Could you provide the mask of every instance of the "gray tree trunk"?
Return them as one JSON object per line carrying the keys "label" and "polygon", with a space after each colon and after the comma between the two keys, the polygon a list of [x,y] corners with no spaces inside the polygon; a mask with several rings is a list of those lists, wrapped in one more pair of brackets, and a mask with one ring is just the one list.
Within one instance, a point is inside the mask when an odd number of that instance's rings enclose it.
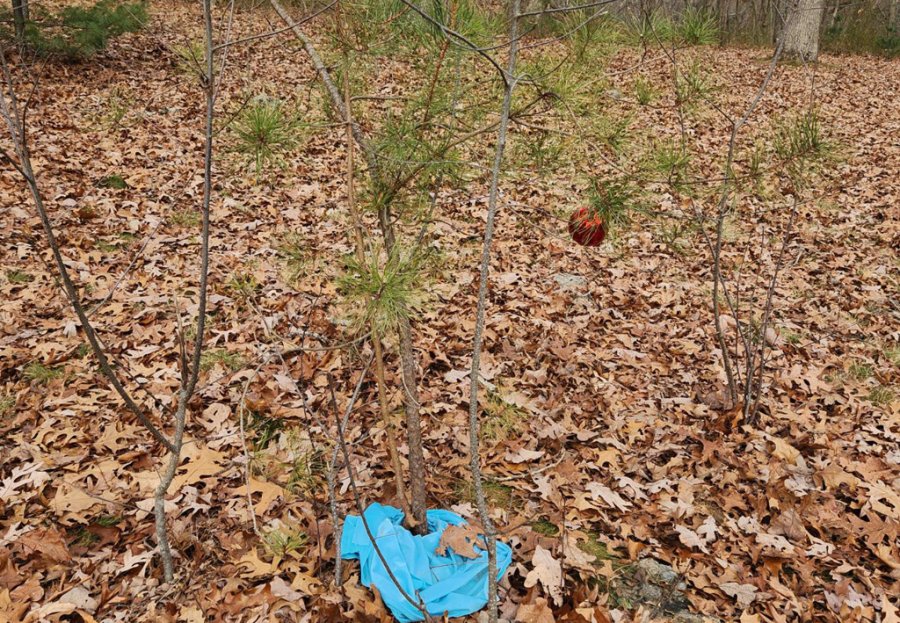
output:
{"label": "gray tree trunk", "polygon": [[811,62],[816,60],[818,55],[820,30],[825,9],[825,0],[799,0],[785,26],[784,56],[789,59],[799,60]]}
{"label": "gray tree trunk", "polygon": [[785,26],[790,16],[792,4],[789,0],[771,0],[770,9],[771,13],[772,35],[772,41],[773,45],[777,46],[779,40],[784,32]]}

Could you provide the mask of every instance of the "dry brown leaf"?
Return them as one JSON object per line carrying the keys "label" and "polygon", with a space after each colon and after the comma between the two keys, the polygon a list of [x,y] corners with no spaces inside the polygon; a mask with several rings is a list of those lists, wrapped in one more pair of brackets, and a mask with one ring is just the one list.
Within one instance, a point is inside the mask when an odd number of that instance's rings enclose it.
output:
{"label": "dry brown leaf", "polygon": [[519,623],[555,623],[555,618],[552,611],[549,607],[546,599],[542,597],[537,597],[533,603],[520,605],[516,613],[516,621]]}
{"label": "dry brown leaf", "polygon": [[39,528],[19,537],[17,544],[25,550],[26,554],[37,552],[53,562],[62,563],[72,560],[63,536],[59,531],[52,528]]}
{"label": "dry brown leaf", "polygon": [[475,545],[486,551],[486,546],[479,530],[469,524],[464,524],[460,526],[449,525],[445,528],[436,551],[439,555],[448,556],[448,549],[460,556],[471,559],[475,559],[480,557],[482,553],[475,550]]}
{"label": "dry brown leaf", "polygon": [[532,558],[532,568],[525,577],[524,587],[532,587],[539,583],[543,586],[544,590],[552,599],[556,605],[560,605],[562,601],[562,570],[560,561],[554,558],[549,550],[537,545]]}

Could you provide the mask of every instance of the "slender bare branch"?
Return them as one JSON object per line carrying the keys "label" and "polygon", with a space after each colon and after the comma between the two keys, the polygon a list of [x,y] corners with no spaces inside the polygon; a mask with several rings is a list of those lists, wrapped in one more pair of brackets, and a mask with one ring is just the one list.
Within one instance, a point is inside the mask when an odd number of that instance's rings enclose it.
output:
{"label": "slender bare branch", "polygon": [[71,277],[45,206],[40,188],[31,163],[25,124],[14,89],[14,82],[4,52],[0,48],[0,62],[5,80],[4,91],[0,93],[0,113],[7,126],[18,160],[16,164],[7,155],[7,160],[14,165],[26,183],[39,216],[66,296],[78,319],[87,340],[98,362],[101,371],[122,399],[127,407],[156,440],[170,451],[174,449],[174,445],[156,426],[124,387],[111,364],[83,305],[81,297]]}
{"label": "slender bare branch", "polygon": [[483,342],[492,241],[498,208],[499,183],[506,145],[513,92],[516,85],[515,75],[518,51],[517,29],[520,0],[510,0],[510,43],[507,72],[511,79],[507,82],[502,105],[488,200],[488,212],[484,235],[481,263],[470,376],[469,419],[470,463],[476,500],[485,534],[488,553],[488,619],[490,623],[496,623],[498,619],[496,533],[489,511],[483,485],[479,447],[480,434],[478,401],[480,378],[480,359]]}

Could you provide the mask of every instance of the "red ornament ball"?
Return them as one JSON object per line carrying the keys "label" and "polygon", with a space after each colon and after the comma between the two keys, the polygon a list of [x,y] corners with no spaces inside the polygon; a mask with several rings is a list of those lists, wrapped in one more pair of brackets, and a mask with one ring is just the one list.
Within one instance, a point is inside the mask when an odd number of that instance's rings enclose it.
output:
{"label": "red ornament ball", "polygon": [[568,229],[570,235],[575,242],[583,246],[600,246],[606,235],[606,229],[602,219],[594,214],[586,207],[582,207],[573,212],[569,220]]}

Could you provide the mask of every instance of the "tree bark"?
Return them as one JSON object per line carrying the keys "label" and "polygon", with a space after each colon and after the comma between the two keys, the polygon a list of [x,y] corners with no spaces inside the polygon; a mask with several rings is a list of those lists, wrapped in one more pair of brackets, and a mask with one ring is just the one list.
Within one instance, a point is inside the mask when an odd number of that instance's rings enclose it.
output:
{"label": "tree bark", "polygon": [[822,21],[825,10],[825,0],[799,0],[785,26],[785,33],[784,54],[786,58],[806,62],[816,61],[819,49],[819,38]]}
{"label": "tree bark", "polygon": [[771,0],[770,6],[772,27],[771,32],[771,36],[772,44],[777,46],[780,39],[783,35],[791,10],[792,4],[789,0]]}
{"label": "tree bark", "polygon": [[26,24],[28,17],[28,13],[26,0],[12,0],[13,17],[16,39],[20,44],[24,42]]}

